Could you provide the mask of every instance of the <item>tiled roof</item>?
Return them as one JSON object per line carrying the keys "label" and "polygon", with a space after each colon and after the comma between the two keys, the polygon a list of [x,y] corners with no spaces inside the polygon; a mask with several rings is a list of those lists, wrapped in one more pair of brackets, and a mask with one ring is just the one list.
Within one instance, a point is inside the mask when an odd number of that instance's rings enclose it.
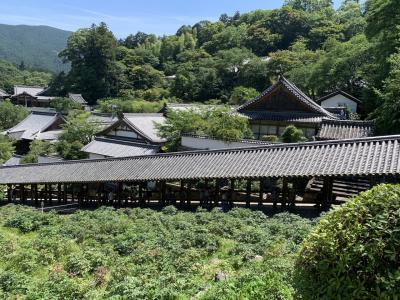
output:
{"label": "tiled roof", "polygon": [[151,155],[126,158],[120,158],[76,161],[48,164],[35,164],[0,168],[0,184],[76,182],[143,181],[164,180],[185,180],[207,178],[266,178],[289,177],[362,176],[400,174],[400,135],[347,140],[312,142],[289,144],[277,144],[258,147],[205,151],[198,151]]}
{"label": "tiled roof", "polygon": [[374,123],[371,121],[364,121],[342,120],[335,120],[323,119],[318,132],[316,138],[322,140],[333,140],[355,138],[360,138],[365,137],[372,136],[374,132]]}
{"label": "tiled roof", "polygon": [[341,95],[359,104],[362,102],[357,98],[341,90],[338,90],[331,93],[320,98],[315,102],[320,103],[323,101],[333,97],[337,95]]}
{"label": "tiled roof", "polygon": [[3,166],[12,166],[19,165],[22,157],[21,155],[13,155],[12,157],[3,164]]}
{"label": "tiled roof", "polygon": [[16,140],[27,139],[34,139],[34,136],[38,133],[44,131],[57,121],[61,117],[59,114],[50,112],[39,112],[35,111],[30,114],[22,121],[12,128],[9,129],[5,132],[8,136]]}
{"label": "tiled roof", "polygon": [[88,104],[86,100],[85,100],[81,94],[77,94],[69,93],[68,95],[70,99],[82,105],[86,105]]}
{"label": "tiled roof", "polygon": [[7,97],[10,95],[8,93],[1,89],[0,90],[0,97],[4,98],[2,97]]}
{"label": "tiled roof", "polygon": [[162,143],[167,141],[159,136],[158,132],[155,126],[155,123],[163,124],[166,120],[163,114],[158,113],[142,113],[132,114],[128,113],[124,115],[124,121],[134,129],[142,136],[147,139],[151,142],[156,143]]}
{"label": "tiled roof", "polygon": [[259,101],[267,95],[275,90],[277,87],[282,85],[293,94],[296,98],[298,100],[303,104],[308,107],[317,114],[319,114],[322,116],[330,118],[335,119],[336,117],[316,103],[292,83],[285,78],[286,77],[281,76],[278,81],[267,89],[254,99],[247,102],[238,108],[237,107],[237,111],[242,112],[249,106]]}
{"label": "tiled roof", "polygon": [[56,141],[63,131],[64,130],[61,129],[57,130],[51,130],[43,132],[39,132],[33,135],[32,136],[30,139],[35,140],[52,141]]}
{"label": "tiled roof", "polygon": [[321,122],[323,117],[321,115],[315,114],[304,113],[296,112],[280,112],[258,111],[243,111],[239,113],[239,114],[251,120],[262,120],[278,122],[293,123],[304,123],[317,124]]}
{"label": "tiled roof", "polygon": [[81,149],[83,152],[96,154],[101,155],[108,157],[123,157],[136,156],[149,155],[156,154],[159,150],[159,146],[151,146],[151,145],[128,141],[120,139],[96,137],[93,141]]}
{"label": "tiled roof", "polygon": [[45,90],[45,88],[36,86],[22,86],[16,85],[18,86],[14,86],[14,96],[24,93],[28,94],[32,96],[36,96]]}

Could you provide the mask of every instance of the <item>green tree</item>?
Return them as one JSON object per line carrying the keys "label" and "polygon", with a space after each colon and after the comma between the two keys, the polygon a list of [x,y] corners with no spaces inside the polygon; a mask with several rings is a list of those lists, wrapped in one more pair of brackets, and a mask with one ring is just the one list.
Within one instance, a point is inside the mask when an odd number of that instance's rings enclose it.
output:
{"label": "green tree", "polygon": [[382,92],[378,92],[379,97],[383,100],[383,105],[379,108],[376,113],[377,117],[377,122],[378,132],[382,134],[400,134],[400,50],[399,53],[392,55],[389,61],[390,62],[391,70],[388,77],[385,82]]}
{"label": "green tree", "polygon": [[242,104],[254,98],[259,95],[259,92],[255,89],[250,87],[250,88],[242,86],[239,86],[234,88],[231,94],[229,101],[229,103],[235,105]]}
{"label": "green tree", "polygon": [[115,95],[117,92],[118,75],[116,65],[117,41],[112,33],[107,27],[105,23],[101,23],[98,25],[93,25],[88,29],[81,29],[71,35],[68,39],[67,48],[60,53],[60,57],[65,61],[71,63],[71,69],[68,76],[71,89],[80,91],[90,104],[94,104],[97,99]]}
{"label": "green tree", "polygon": [[69,98],[59,97],[57,97],[50,102],[50,106],[56,110],[58,112],[67,113],[71,110],[80,110],[82,109],[82,105],[76,102]]}
{"label": "green tree", "polygon": [[15,150],[15,149],[11,140],[7,137],[1,134],[0,135],[0,164],[2,164],[9,159],[10,159],[13,154]]}
{"label": "green tree", "polygon": [[91,142],[94,137],[96,133],[100,131],[100,126],[96,122],[89,119],[90,113],[83,112],[77,111],[71,111],[67,117],[67,121],[65,125],[63,125],[63,130],[56,145],[57,152],[64,158],[69,160],[74,159],[81,159],[87,157],[86,153],[80,151],[83,146]]}
{"label": "green tree", "polygon": [[179,148],[181,136],[184,133],[191,133],[211,136],[226,141],[252,137],[252,133],[249,126],[248,120],[245,118],[231,113],[230,109],[222,107],[218,108],[202,107],[200,104],[199,106],[190,110],[180,111],[172,111],[168,112],[166,123],[156,125],[160,136],[169,140],[167,147],[167,151],[175,151]]}
{"label": "green tree", "polygon": [[373,71],[377,72],[376,86],[380,86],[383,84],[378,81],[384,79],[385,79],[390,71],[389,59],[390,55],[394,54],[400,45],[400,30],[399,26],[400,22],[400,2],[396,0],[368,0],[366,3],[366,18],[367,24],[366,33],[368,38],[374,43],[376,52],[375,58],[377,69]]}
{"label": "green tree", "polygon": [[6,100],[7,101],[0,101],[0,130],[3,129],[8,129],[16,125],[21,121],[28,115],[28,112],[25,107],[13,105],[10,101]]}
{"label": "green tree", "polygon": [[53,145],[49,142],[37,140],[35,140],[31,142],[28,153],[22,156],[21,161],[22,164],[31,163],[37,163],[38,161],[38,156],[41,155],[47,155],[51,154],[55,152]]}

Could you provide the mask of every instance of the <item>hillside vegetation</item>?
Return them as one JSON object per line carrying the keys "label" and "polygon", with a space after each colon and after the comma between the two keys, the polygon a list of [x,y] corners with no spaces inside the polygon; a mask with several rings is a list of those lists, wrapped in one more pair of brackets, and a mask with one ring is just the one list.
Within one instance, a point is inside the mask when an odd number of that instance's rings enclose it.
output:
{"label": "hillside vegetation", "polygon": [[258,10],[242,14],[238,12],[232,16],[222,14],[218,22],[202,21],[192,25],[184,25],[173,35],[159,37],[153,34],[140,32],[133,34],[122,40],[117,40],[106,24],[102,23],[73,32],[68,40],[66,49],[59,56],[71,63],[71,72],[58,76],[53,85],[55,91],[63,95],[69,90],[77,88],[92,105],[102,98],[112,99],[116,97],[128,100],[145,100],[158,101],[166,99],[174,101],[242,104],[275,82],[279,75],[285,75],[314,100],[339,88],[363,100],[360,106],[361,118],[376,118],[378,133],[399,133],[398,119],[400,70],[399,47],[400,2],[396,0],[368,0],[364,3],[357,0],[344,0],[338,10],[334,8],[331,0],[286,0],[281,8],[272,10]]}
{"label": "hillside vegetation", "polygon": [[68,66],[63,64],[58,57],[58,53],[66,46],[66,41],[70,34],[70,32],[47,26],[10,25],[0,24],[0,58],[19,65],[22,61],[26,67],[51,71],[56,73],[67,70]]}
{"label": "hillside vegetation", "polygon": [[13,89],[14,85],[24,85],[43,86],[47,86],[51,80],[53,75],[51,73],[25,69],[19,69],[16,65],[6,61],[0,59],[0,88],[6,90],[9,94],[13,94]]}
{"label": "hillside vegetation", "polygon": [[197,299],[234,299],[240,297],[244,299],[293,299],[292,275],[295,256],[301,242],[313,226],[314,222],[286,213],[267,218],[263,213],[242,209],[235,209],[226,214],[219,211],[177,212],[174,207],[168,207],[159,212],[148,209],[120,209],[102,208],[95,211],[81,211],[72,215],[64,216],[40,212],[18,206],[9,205],[0,209],[0,250],[2,254],[0,261],[0,298],[13,299],[185,299],[193,297]]}

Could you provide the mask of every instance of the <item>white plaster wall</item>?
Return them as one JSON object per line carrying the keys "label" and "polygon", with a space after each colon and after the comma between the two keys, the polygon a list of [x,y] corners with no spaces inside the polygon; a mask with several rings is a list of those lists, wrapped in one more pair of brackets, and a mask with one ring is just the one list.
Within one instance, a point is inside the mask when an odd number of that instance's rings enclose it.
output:
{"label": "white plaster wall", "polygon": [[321,106],[325,108],[328,107],[332,107],[347,106],[352,112],[356,112],[357,110],[357,103],[354,101],[340,94],[338,94],[321,102]]}

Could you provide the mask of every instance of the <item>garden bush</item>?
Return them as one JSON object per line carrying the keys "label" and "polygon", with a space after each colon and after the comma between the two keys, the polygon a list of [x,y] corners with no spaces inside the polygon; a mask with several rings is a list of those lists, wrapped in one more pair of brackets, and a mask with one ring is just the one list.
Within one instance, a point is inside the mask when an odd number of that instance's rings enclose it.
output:
{"label": "garden bush", "polygon": [[[314,221],[286,213],[269,217],[261,212],[235,208],[226,214],[217,209],[212,211],[182,212],[171,206],[160,211],[139,208],[127,209],[100,208],[94,211],[79,211],[71,215],[60,215],[45,213],[21,206],[7,205],[0,208],[0,249],[5,251],[0,260],[0,298],[11,299],[217,299],[219,295],[225,295],[221,300],[240,297],[244,299],[291,299],[295,296],[292,279],[295,255],[303,239],[312,228]],[[225,280],[219,282],[215,281],[216,274],[224,274]]]}
{"label": "garden bush", "polygon": [[296,276],[298,288],[304,299],[400,299],[400,185],[380,185],[351,199],[344,205],[326,214],[308,237],[304,241],[296,263]]}

